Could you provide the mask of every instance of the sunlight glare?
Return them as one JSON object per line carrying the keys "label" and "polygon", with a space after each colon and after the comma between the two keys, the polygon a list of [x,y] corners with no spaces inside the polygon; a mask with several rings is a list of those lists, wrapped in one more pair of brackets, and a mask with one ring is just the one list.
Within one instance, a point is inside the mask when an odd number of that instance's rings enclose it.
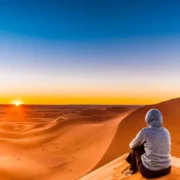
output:
{"label": "sunlight glare", "polygon": [[16,106],[19,106],[24,103],[20,100],[14,100],[13,99],[12,104]]}

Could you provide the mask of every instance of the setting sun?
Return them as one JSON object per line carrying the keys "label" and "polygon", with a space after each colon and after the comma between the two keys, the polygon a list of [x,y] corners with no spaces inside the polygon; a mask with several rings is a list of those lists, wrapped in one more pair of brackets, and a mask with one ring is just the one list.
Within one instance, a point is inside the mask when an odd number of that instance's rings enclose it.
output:
{"label": "setting sun", "polygon": [[24,103],[20,100],[13,100],[12,103],[13,105],[18,106]]}

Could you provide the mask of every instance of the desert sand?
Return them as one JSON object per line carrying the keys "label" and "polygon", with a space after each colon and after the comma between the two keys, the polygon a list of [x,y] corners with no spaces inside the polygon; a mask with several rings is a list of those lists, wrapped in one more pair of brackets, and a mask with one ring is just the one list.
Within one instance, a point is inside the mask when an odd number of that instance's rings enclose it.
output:
{"label": "desert sand", "polygon": [[2,108],[0,115],[0,136],[1,140],[0,157],[0,180],[64,180],[99,180],[107,180],[105,179],[118,180],[127,179],[138,180],[143,179],[140,174],[127,177],[123,176],[123,171],[127,169],[129,165],[124,161],[129,149],[128,145],[131,140],[141,128],[145,126],[144,117],[147,111],[151,108],[157,108],[162,111],[164,118],[164,126],[168,128],[171,134],[172,140],[172,162],[173,168],[171,174],[159,179],[166,180],[180,179],[180,161],[178,157],[180,157],[180,133],[179,129],[180,125],[180,98],[153,105],[139,107],[123,106],[118,107],[104,106],[76,106],[52,107],[14,107]]}
{"label": "desert sand", "polygon": [[0,115],[0,136],[1,140],[0,157],[0,179],[16,180],[41,179],[53,180],[58,179],[68,180],[75,179],[82,176],[91,170],[102,157],[112,140],[118,127],[120,121],[135,108],[133,107],[122,107],[80,106],[66,106],[55,109],[54,107],[50,108],[42,107],[2,107]]}

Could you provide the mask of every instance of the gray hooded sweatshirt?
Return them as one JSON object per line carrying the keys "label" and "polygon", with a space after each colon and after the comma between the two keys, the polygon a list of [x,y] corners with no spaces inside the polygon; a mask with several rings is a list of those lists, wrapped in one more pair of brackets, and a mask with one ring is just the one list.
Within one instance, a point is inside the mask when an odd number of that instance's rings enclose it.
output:
{"label": "gray hooded sweatshirt", "polygon": [[142,162],[145,167],[150,170],[155,171],[161,170],[169,167],[171,163],[171,157],[170,153],[171,149],[171,139],[168,130],[162,127],[162,115],[160,111],[156,109],[150,109],[152,110],[148,111],[145,117],[145,120],[148,126],[147,128],[143,128],[132,141],[130,144],[130,148],[133,149],[143,144],[144,144],[145,152],[141,157]]}

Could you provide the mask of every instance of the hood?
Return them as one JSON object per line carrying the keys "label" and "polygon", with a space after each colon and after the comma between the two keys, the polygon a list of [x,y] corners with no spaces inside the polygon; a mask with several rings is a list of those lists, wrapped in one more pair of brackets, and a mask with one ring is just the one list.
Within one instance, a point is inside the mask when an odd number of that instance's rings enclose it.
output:
{"label": "hood", "polygon": [[148,111],[145,117],[145,120],[147,124],[148,125],[152,127],[161,127],[163,122],[163,118],[161,112],[157,109],[152,109]]}

